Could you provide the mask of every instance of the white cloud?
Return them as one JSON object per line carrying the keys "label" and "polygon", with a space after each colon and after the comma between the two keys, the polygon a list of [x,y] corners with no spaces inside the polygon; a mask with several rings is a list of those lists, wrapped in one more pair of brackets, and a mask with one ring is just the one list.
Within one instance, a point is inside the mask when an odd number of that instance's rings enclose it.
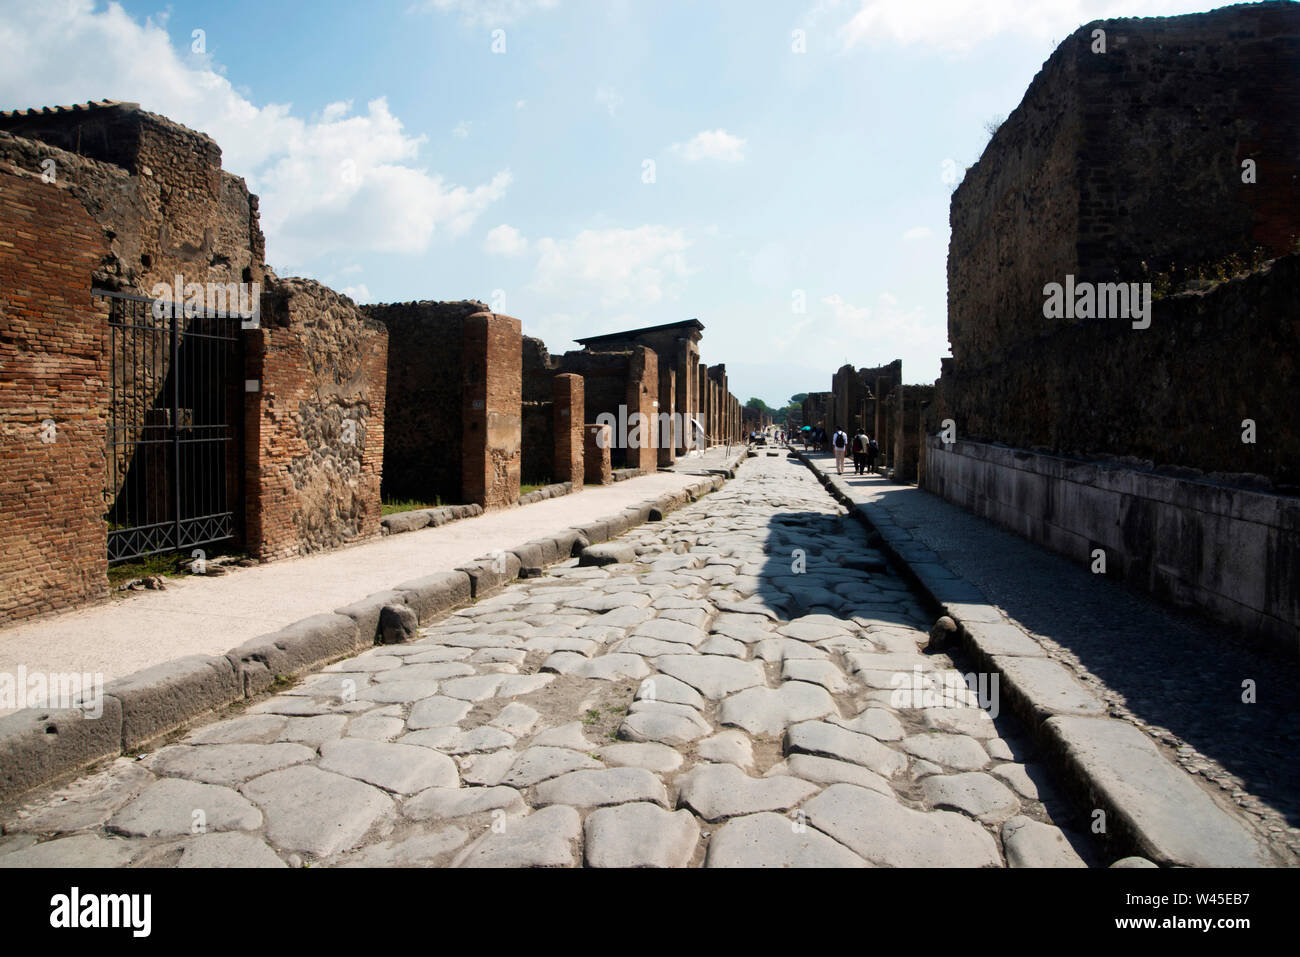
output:
{"label": "white cloud", "polygon": [[929,227],[923,226],[917,226],[907,229],[902,235],[903,241],[914,241],[928,238],[932,235],[932,231]]}
{"label": "white cloud", "polygon": [[1060,41],[1086,22],[1117,17],[1156,16],[1195,12],[1205,8],[1204,0],[923,0],[860,0],[857,11],[839,30],[839,40],[845,51],[863,43],[881,40],[905,46],[919,45],[960,54],[997,35],[1015,35],[1041,42]]}
{"label": "white cloud", "polygon": [[645,225],[629,229],[584,230],[572,239],[541,238],[536,243],[538,257],[532,286],[540,293],[572,299],[597,297],[602,307],[650,305],[676,293],[676,283],[689,275],[684,254],[690,243],[681,230],[655,225]]}
{"label": "white cloud", "polygon": [[702,131],[685,144],[674,144],[671,149],[691,162],[703,159],[712,159],[727,162],[738,162],[743,160],[746,140],[728,133],[722,129]]}
{"label": "white cloud", "polygon": [[304,269],[309,260],[334,250],[416,252],[425,249],[437,229],[460,233],[489,205],[504,194],[512,179],[508,171],[498,172],[488,183],[472,188],[448,183],[419,164],[419,152],[425,138],[408,134],[383,97],[369,101],[364,112],[354,112],[351,102],[332,102],[313,120],[293,116],[290,104],[255,105],[212,66],[208,58],[180,53],[157,20],[136,21],[115,2],[96,12],[94,0],[68,0],[60,4],[9,6],[0,33],[0,86],[9,108],[62,104],[105,98],[128,100],[212,136],[223,150],[223,167],[246,178],[252,191],[259,193],[269,259],[280,268]]}
{"label": "white cloud", "polygon": [[506,224],[502,224],[488,231],[485,238],[484,250],[491,254],[511,256],[518,255],[526,251],[528,247],[528,241],[517,229]]}
{"label": "white cloud", "polygon": [[426,7],[445,13],[459,13],[462,21],[472,25],[498,25],[513,22],[535,11],[552,9],[558,6],[558,0],[427,0]]}
{"label": "white cloud", "polygon": [[515,104],[515,110],[521,110],[525,108],[528,102],[524,99],[518,99]]}
{"label": "white cloud", "polygon": [[367,303],[372,301],[371,295],[365,284],[358,284],[358,285],[345,287],[340,291],[351,298],[358,304]]}
{"label": "white cloud", "polygon": [[604,108],[608,112],[611,117],[616,116],[617,112],[621,107],[624,101],[622,96],[608,86],[601,86],[596,89],[595,98],[596,103]]}
{"label": "white cloud", "polygon": [[452,131],[452,136],[459,138],[468,138],[471,124],[471,121],[461,121]]}

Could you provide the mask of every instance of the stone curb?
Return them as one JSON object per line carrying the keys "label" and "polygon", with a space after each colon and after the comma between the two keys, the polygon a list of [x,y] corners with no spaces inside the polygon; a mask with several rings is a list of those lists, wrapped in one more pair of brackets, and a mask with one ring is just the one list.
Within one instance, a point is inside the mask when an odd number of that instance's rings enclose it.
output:
{"label": "stone curb", "polygon": [[1045,747],[1054,772],[1089,816],[1103,810],[1108,827],[1097,837],[1115,858],[1138,854],[1164,866],[1267,866],[1269,857],[1252,834],[1182,770],[1168,760],[1148,736],[1127,722],[1110,718],[1104,703],[1021,629],[1005,620],[980,591],[951,572],[932,550],[912,538],[880,505],[853,502],[836,477],[824,471],[801,450],[791,450],[858,522],[881,537],[879,545],[899,573],[957,624],[959,641],[982,668],[997,674],[1006,704]]}
{"label": "stone curb", "polygon": [[[92,718],[79,709],[25,709],[0,718],[0,805],[99,762],[146,747],[200,718],[272,689],[278,680],[295,677],[375,645],[380,640],[379,621],[385,606],[409,607],[421,626],[438,616],[497,591],[529,570],[573,557],[587,545],[608,541],[638,524],[655,520],[723,486],[723,476],[714,476],[595,521],[480,558],[456,570],[412,579],[325,614],[314,615],[250,640],[220,656],[189,656],[152,666],[109,683],[104,689],[102,714]],[[438,524],[457,519],[442,515]],[[425,512],[448,512],[454,509],[432,509]]]}
{"label": "stone curb", "polygon": [[[395,534],[418,530],[427,527],[439,527],[450,522],[483,515],[484,509],[478,504],[469,504],[405,511],[382,517],[380,521],[382,535]],[[540,489],[528,495],[534,495],[547,490]]]}

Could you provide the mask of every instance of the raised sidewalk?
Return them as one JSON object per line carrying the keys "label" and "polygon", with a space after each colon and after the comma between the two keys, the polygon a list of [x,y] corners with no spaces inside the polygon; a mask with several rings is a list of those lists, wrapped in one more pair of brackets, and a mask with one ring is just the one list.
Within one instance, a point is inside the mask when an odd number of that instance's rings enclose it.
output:
{"label": "raised sidewalk", "polygon": [[[1287,756],[1287,742],[1300,741],[1300,719],[1293,708],[1296,666],[1242,644],[1211,624],[1174,611],[916,487],[896,484],[880,475],[837,475],[830,454],[797,452],[836,497],[883,539],[882,547],[914,584],[959,625],[958,639],[980,669],[998,674],[1003,704],[1031,730],[1086,811],[1105,828],[1102,840],[1166,866],[1250,866],[1300,863],[1300,771]],[[1247,702],[1242,682],[1251,682]]]}

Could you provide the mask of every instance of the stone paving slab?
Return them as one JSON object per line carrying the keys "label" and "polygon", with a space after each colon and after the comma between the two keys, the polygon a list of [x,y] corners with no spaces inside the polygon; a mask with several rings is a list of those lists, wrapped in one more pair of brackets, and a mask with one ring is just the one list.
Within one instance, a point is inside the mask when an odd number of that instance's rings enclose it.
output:
{"label": "stone paving slab", "polygon": [[[747,461],[735,479],[703,499],[640,526],[623,520],[616,562],[584,566],[573,556],[418,626],[408,643],[366,648],[190,732],[139,761],[120,759],[66,787],[38,792],[0,818],[15,840],[0,845],[0,865],[71,864],[94,859],[118,866],[392,866],[983,866],[1070,861],[1055,844],[1069,809],[1029,787],[1043,778],[1040,749],[1008,716],[979,724],[970,700],[913,707],[893,700],[897,680],[920,666],[931,683],[958,669],[945,653],[925,654],[929,616],[878,548],[798,461],[767,456]],[[194,807],[205,812],[210,832],[197,836],[180,830]],[[791,572],[795,548],[809,557],[804,578]],[[1003,826],[1013,813],[1036,825]]]}
{"label": "stone paving slab", "polygon": [[[1266,742],[1300,740],[1297,713],[1280,705],[1299,675],[1294,665],[1239,646],[1203,623],[1190,621],[917,488],[894,485],[881,476],[836,476],[828,472],[825,455],[801,455],[829,489],[883,539],[883,546],[941,609],[957,621],[964,646],[984,667],[997,670],[1005,703],[1045,740],[1054,769],[1071,788],[1075,805],[1102,810],[1122,823],[1109,834],[1107,854],[1128,850],[1157,856],[1162,862],[1229,866],[1300,865],[1300,777],[1293,761],[1278,775],[1280,751]],[[1216,660],[1216,669],[1270,683],[1279,696],[1268,708],[1245,706],[1239,688],[1210,699],[1200,692],[1205,680],[1198,663],[1208,656]],[[949,753],[949,767],[976,770],[973,752],[968,761]],[[1196,737],[1198,747],[1191,746],[1169,729],[1177,725]],[[918,753],[919,738],[909,748],[921,760],[943,756]],[[1219,784],[1214,796],[1196,777]],[[1186,813],[1176,809],[1175,794],[1189,805]],[[1023,782],[1024,776],[1005,772],[999,776]]]}

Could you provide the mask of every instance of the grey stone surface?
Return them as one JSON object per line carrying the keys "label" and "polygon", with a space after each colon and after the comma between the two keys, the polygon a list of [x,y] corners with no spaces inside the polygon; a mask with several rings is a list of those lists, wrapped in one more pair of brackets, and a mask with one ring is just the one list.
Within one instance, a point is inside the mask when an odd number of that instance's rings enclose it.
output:
{"label": "grey stone surface", "polygon": [[90,834],[80,834],[40,843],[0,855],[0,868],[75,868],[79,869],[125,867],[145,849],[136,842]]}
{"label": "grey stone surface", "polygon": [[120,758],[100,772],[71,782],[53,793],[45,800],[20,809],[17,816],[4,821],[6,833],[50,834],[76,831],[101,825],[116,811],[156,780],[152,773],[132,759]]}
{"label": "grey stone surface", "polygon": [[581,834],[581,819],[573,808],[555,804],[520,818],[510,819],[501,831],[490,830],[458,855],[453,866],[466,867],[572,867],[578,862],[574,846]]}
{"label": "grey stone surface", "polygon": [[[682,755],[675,749],[656,742],[629,742],[609,745],[600,748],[596,753],[607,765],[621,767],[637,767],[658,773],[670,773],[677,770],[683,763]],[[702,749],[705,742],[701,742]]]}
{"label": "grey stone surface", "polygon": [[870,790],[848,784],[835,784],[804,804],[804,810],[809,824],[826,833],[877,866],[912,867],[996,867],[1002,864],[995,842],[981,825],[957,813],[944,811],[921,812],[905,808],[894,799]]}
{"label": "grey stone surface", "polygon": [[990,775],[980,772],[966,772],[950,775],[933,775],[925,778],[922,784],[922,792],[925,802],[934,808],[961,811],[985,823],[996,824],[1006,820],[1019,812],[1021,804],[1013,792]]}
{"label": "grey stone surface", "polygon": [[813,721],[791,725],[785,733],[785,753],[800,752],[847,761],[864,767],[886,778],[899,774],[907,768],[906,756],[872,738],[825,722]]}
{"label": "grey stone surface", "polygon": [[995,656],[992,661],[1002,676],[1001,687],[1010,708],[1030,721],[1038,722],[1054,715],[1076,715],[1103,716],[1106,710],[1101,701],[1058,662],[1045,658]]}
{"label": "grey stone surface", "polygon": [[707,698],[716,700],[744,689],[764,685],[765,675],[759,663],[712,655],[668,655],[656,659],[656,665],[660,671],[678,679],[695,688]]}
{"label": "grey stone surface", "polygon": [[654,700],[687,705],[697,708],[705,706],[705,699],[698,691],[680,680],[667,675],[652,675],[641,682],[635,695],[636,700]]}
{"label": "grey stone surface", "polygon": [[243,785],[241,792],[262,810],[266,819],[265,833],[272,843],[283,850],[301,851],[324,857],[356,846],[372,826],[394,814],[393,802],[384,792],[368,784],[314,767],[298,766],[268,773]]}
{"label": "grey stone surface", "polygon": [[587,867],[684,867],[690,862],[699,839],[700,829],[694,817],[687,811],[670,812],[651,803],[632,803],[614,807],[603,807],[589,814],[584,825],[585,838],[584,853]]}
{"label": "grey stone surface", "polygon": [[834,701],[824,688],[804,682],[786,682],[775,689],[760,687],[747,689],[724,700],[718,708],[718,723],[740,727],[752,734],[780,735],[792,723],[836,713]]}
{"label": "grey stone surface", "polygon": [[438,695],[418,701],[412,706],[407,721],[407,727],[412,730],[453,725],[462,720],[470,711],[473,706],[462,699]]}
{"label": "grey stone surface", "polygon": [[1001,831],[1008,867],[1055,868],[1074,868],[1087,867],[1085,863],[1067,840],[1059,828],[1020,815],[1009,819],[1002,826]]}
{"label": "grey stone surface", "polygon": [[609,542],[600,544],[589,545],[582,549],[579,555],[579,567],[630,563],[636,561],[636,554],[634,549],[631,545],[620,542]]}
{"label": "grey stone surface", "polygon": [[1180,769],[1166,761],[1149,738],[1128,723],[1119,720],[1061,716],[1048,720],[1043,729],[1053,747],[1074,771],[1088,781],[1101,806],[1117,819],[1110,827],[1122,827],[1132,835],[1142,855],[1159,864],[1178,866],[1252,867],[1269,863],[1266,855],[1254,836],[1213,802],[1207,793]]}
{"label": "grey stone surface", "polygon": [[575,771],[544,781],[536,786],[534,805],[564,804],[576,807],[595,807],[641,801],[647,801],[667,806],[668,800],[666,789],[653,773],[640,767],[617,767],[609,769]]}
{"label": "grey stone surface", "polygon": [[[635,742],[656,742],[672,746],[684,745],[710,733],[713,729],[693,709],[683,705],[673,705],[656,702],[638,702],[621,724],[618,732],[620,737]],[[642,707],[649,704],[659,705],[655,707]]]}
{"label": "grey stone surface", "polygon": [[777,776],[769,778],[752,778],[733,764],[702,764],[677,778],[678,804],[691,809],[703,819],[711,821],[763,811],[790,809],[819,790],[817,786],[790,776]]}
{"label": "grey stone surface", "polygon": [[188,746],[183,745],[167,747],[151,756],[145,763],[158,775],[181,777],[205,783],[233,786],[262,774],[312,760],[316,756],[314,751],[299,744],[285,743]]}
{"label": "grey stone surface", "polygon": [[496,810],[500,810],[509,815],[523,814],[527,808],[518,789],[504,786],[463,788],[430,788],[406,800],[401,807],[403,815],[414,820],[448,820]]}
{"label": "grey stone surface", "polygon": [[752,743],[748,735],[736,730],[727,730],[711,736],[699,742],[697,752],[701,759],[718,763],[730,763],[742,768],[751,768],[754,762]]}
{"label": "grey stone surface", "polygon": [[181,843],[181,857],[176,866],[182,868],[244,868],[275,869],[288,867],[284,861],[260,838],[252,834],[237,832],[201,834]]}
{"label": "grey stone surface", "polygon": [[900,747],[905,751],[919,758],[951,769],[968,771],[982,769],[988,762],[988,755],[976,740],[964,735],[940,732],[912,734],[900,741]]}
{"label": "grey stone surface", "polygon": [[456,766],[450,758],[430,749],[395,743],[388,743],[357,739],[342,739],[323,743],[319,765],[321,769],[361,780],[398,794],[411,794],[432,787],[456,787],[459,782]]}
{"label": "grey stone surface", "polygon": [[183,657],[154,666],[108,683],[104,688],[104,694],[119,700],[122,710],[122,750],[134,750],[190,722],[201,715],[220,709],[245,696],[241,676],[227,657],[196,656]]}
{"label": "grey stone surface", "polygon": [[548,747],[529,747],[517,756],[501,779],[499,783],[515,787],[528,787],[572,771],[602,768],[602,764],[583,753],[566,748]]}
{"label": "grey stone surface", "polygon": [[869,866],[866,861],[838,842],[796,820],[772,812],[765,812],[733,819],[724,824],[711,838],[706,860],[706,867],[751,868],[860,868]]}
{"label": "grey stone surface", "polygon": [[251,830],[259,828],[263,821],[261,812],[237,792],[225,787],[172,778],[164,778],[150,785],[109,819],[107,826],[110,831],[132,837],[175,837],[208,831]]}
{"label": "grey stone surface", "polygon": [[827,717],[828,722],[858,733],[869,735],[880,741],[888,742],[899,741],[904,737],[904,729],[902,724],[894,714],[885,709],[877,707],[867,707],[855,718],[847,719],[836,716]]}
{"label": "grey stone surface", "polygon": [[810,754],[797,753],[789,755],[783,763],[786,772],[796,777],[816,784],[827,785],[838,783],[848,783],[875,790],[883,794],[892,796],[893,792],[886,778],[860,765]]}

